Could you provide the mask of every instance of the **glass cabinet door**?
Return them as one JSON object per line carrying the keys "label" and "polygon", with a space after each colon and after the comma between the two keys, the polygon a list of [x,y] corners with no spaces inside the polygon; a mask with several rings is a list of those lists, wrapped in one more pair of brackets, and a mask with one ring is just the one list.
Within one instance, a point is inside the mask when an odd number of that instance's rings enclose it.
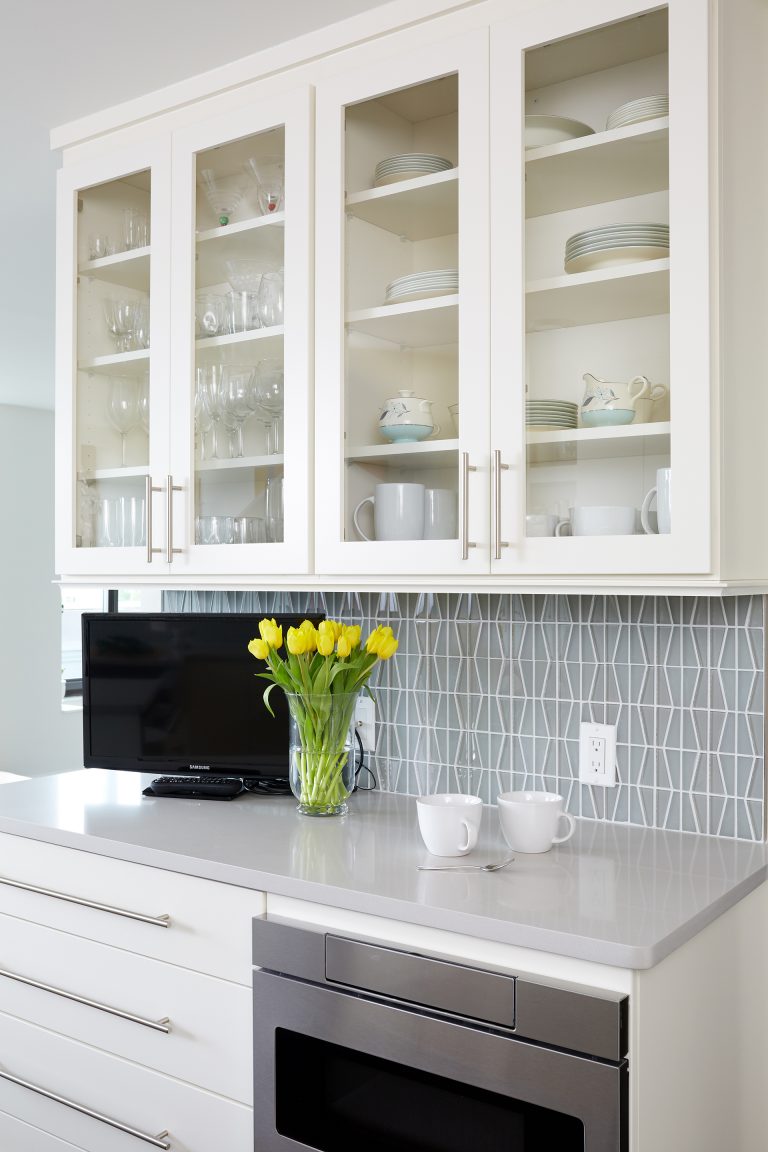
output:
{"label": "glass cabinet door", "polygon": [[487,102],[482,81],[486,66],[487,41],[484,31],[334,79],[318,88],[318,178],[316,226],[318,271],[316,388],[317,472],[316,568],[323,573],[463,572],[487,569],[487,419]]}
{"label": "glass cabinet door", "polygon": [[189,270],[189,293],[175,302],[174,349],[178,351],[171,433],[174,479],[183,495],[175,541],[181,550],[173,567],[222,574],[261,571],[308,571],[309,302],[309,101],[307,91],[262,101],[178,134],[174,140],[174,181],[187,195],[176,222],[175,267]]}
{"label": "glass cabinet door", "polygon": [[156,523],[156,541],[150,541],[151,501],[156,500],[167,461],[168,305],[170,147],[162,145],[121,152],[115,157],[62,170],[59,179],[59,230],[57,366],[58,461],[66,461],[67,486],[60,482],[57,497],[57,564],[67,572],[149,572],[149,563],[165,563],[159,545],[164,527]]}
{"label": "glass cabinet door", "polygon": [[[497,105],[512,94],[505,77],[518,66],[522,69],[522,92],[507,122],[497,121],[493,183],[515,189],[492,223],[501,239],[493,281],[495,328],[493,418],[501,459],[511,465],[498,480],[500,540],[495,559],[498,570],[528,569],[569,573],[697,571],[709,570],[709,397],[706,43],[696,5],[673,2],[652,11],[626,9],[625,19],[586,28],[570,5],[555,5],[512,28],[495,30],[493,62]],[[501,315],[521,317],[522,346],[515,352],[523,387],[510,397],[501,378],[506,342]],[[522,256],[512,279],[509,255],[522,241]],[[675,126],[692,124],[692,137],[675,136]],[[604,4],[606,21],[616,15],[616,5]],[[521,221],[513,234],[505,210]],[[516,430],[504,442],[503,426]]]}

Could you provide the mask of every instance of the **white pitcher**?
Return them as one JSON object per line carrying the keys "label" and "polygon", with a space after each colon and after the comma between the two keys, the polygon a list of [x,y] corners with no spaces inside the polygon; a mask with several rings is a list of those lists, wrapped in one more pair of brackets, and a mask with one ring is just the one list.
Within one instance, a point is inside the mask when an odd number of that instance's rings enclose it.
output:
{"label": "white pitcher", "polygon": [[665,384],[651,384],[647,377],[638,375],[628,382],[610,382],[597,377],[590,373],[585,373],[582,378],[586,389],[580,406],[582,415],[598,411],[634,410],[636,423],[649,422],[652,403],[664,397],[669,390]]}

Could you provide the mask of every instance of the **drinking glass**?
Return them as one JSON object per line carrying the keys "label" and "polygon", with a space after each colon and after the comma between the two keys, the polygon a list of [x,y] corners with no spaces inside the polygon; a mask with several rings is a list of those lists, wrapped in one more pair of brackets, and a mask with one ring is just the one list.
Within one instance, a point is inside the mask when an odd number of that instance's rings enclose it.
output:
{"label": "drinking glass", "polygon": [[223,298],[227,315],[227,331],[234,333],[256,329],[262,326],[259,314],[259,292],[249,290],[233,290]]}
{"label": "drinking glass", "polygon": [[228,331],[226,318],[227,302],[226,297],[210,293],[197,293],[195,300],[195,318],[197,335],[202,338],[213,336]]}
{"label": "drinking glass", "polygon": [[137,249],[147,245],[149,241],[149,226],[147,213],[141,209],[129,208],[123,211],[123,244],[126,251]]}
{"label": "drinking glass", "polygon": [[222,376],[225,365],[217,363],[210,365],[203,366],[197,369],[197,385],[200,392],[202,405],[206,416],[211,422],[211,456],[215,459],[222,458],[219,451],[220,443],[219,433],[224,414],[224,406],[222,388]]}
{"label": "drinking glass", "polygon": [[117,352],[125,352],[149,347],[149,313],[147,302],[137,299],[105,299],[104,304],[104,314],[108,329],[115,341]]}
{"label": "drinking glass", "polygon": [[205,545],[233,544],[234,534],[233,517],[229,516],[210,515],[198,517],[196,523],[196,542]]}
{"label": "drinking glass", "polygon": [[241,516],[233,518],[233,525],[234,543],[262,543],[266,541],[265,522],[263,518],[250,516]]}
{"label": "drinking glass", "polygon": [[267,215],[281,210],[284,206],[284,162],[282,157],[278,156],[251,157],[244,166],[246,171],[255,178],[257,186],[257,198],[259,207],[262,214]]}
{"label": "drinking glass", "polygon": [[267,478],[266,485],[265,507],[266,519],[266,537],[268,542],[283,542],[284,532],[283,475],[275,475]]}
{"label": "drinking glass", "polygon": [[139,425],[140,418],[139,413],[138,385],[136,380],[127,378],[117,377],[112,379],[107,409],[108,418],[121,437],[121,466],[126,466],[126,436]]}
{"label": "drinking glass", "polygon": [[139,417],[140,423],[145,433],[149,435],[150,404],[149,381],[148,374],[145,373],[138,385],[138,401]]}
{"label": "drinking glass", "polygon": [[276,359],[265,359],[257,366],[253,388],[253,402],[257,411],[261,413],[267,430],[267,455],[279,454],[283,448],[284,380],[283,361]]}
{"label": "drinking glass", "polygon": [[283,324],[284,316],[284,275],[282,270],[277,272],[268,272],[263,275],[259,290],[258,313],[262,326],[267,327]]}
{"label": "drinking glass", "polygon": [[98,504],[98,511],[96,541],[98,547],[121,547],[124,542],[124,497],[103,497]]}
{"label": "drinking glass", "polygon": [[205,440],[207,433],[212,430],[213,422],[205,398],[205,370],[199,367],[196,371],[194,403],[194,412],[195,430],[199,433],[200,455],[201,463],[207,459]]}
{"label": "drinking glass", "polygon": [[222,367],[221,378],[221,398],[225,423],[233,430],[233,441],[229,455],[240,458],[244,455],[243,434],[243,425],[246,419],[252,415],[251,398],[254,370],[253,366],[239,366],[227,365]]}
{"label": "drinking glass", "polygon": [[114,254],[115,250],[114,244],[111,238],[105,234],[91,234],[88,239],[89,260],[93,260],[100,259]]}

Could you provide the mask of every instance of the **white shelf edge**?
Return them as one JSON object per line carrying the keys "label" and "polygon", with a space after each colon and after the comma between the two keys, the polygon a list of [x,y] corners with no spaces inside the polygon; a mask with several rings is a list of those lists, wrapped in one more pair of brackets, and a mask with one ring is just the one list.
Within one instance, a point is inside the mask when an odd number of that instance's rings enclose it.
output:
{"label": "white shelf edge", "polygon": [[669,129],[669,117],[665,116],[620,128],[598,132],[572,140],[531,149],[525,153],[525,165],[553,157],[602,147],[619,141],[653,135]]}
{"label": "white shelf edge", "polygon": [[151,253],[151,246],[145,246],[141,248],[129,250],[93,260],[86,261],[77,268],[79,273],[86,274],[113,267],[150,257]]}
{"label": "white shelf edge", "polygon": [[459,298],[458,292],[441,297],[430,297],[422,300],[390,304],[347,312],[344,323],[352,324],[356,322],[421,312],[458,306]]}
{"label": "white shelf edge", "polygon": [[284,332],[283,324],[258,329],[254,329],[239,333],[220,336],[199,338],[195,342],[195,348],[199,350],[242,344],[275,337],[282,339]]}
{"label": "white shelf edge", "polygon": [[441,439],[406,443],[392,444],[363,445],[347,448],[344,455],[346,460],[356,460],[390,458],[417,454],[422,455],[428,455],[446,451],[457,451],[459,446],[459,439]]}
{"label": "white shelf edge", "polygon": [[270,215],[265,215],[210,229],[203,230],[196,233],[196,243],[202,243],[228,236],[258,229],[264,227],[272,227],[285,226],[285,211]]}
{"label": "white shelf edge", "polygon": [[578,288],[579,286],[632,278],[670,270],[670,258],[649,261],[638,261],[589,272],[574,273],[528,282],[525,289],[526,295],[566,288]]}
{"label": "white shelf edge", "polygon": [[422,189],[427,189],[437,185],[458,180],[459,168],[455,167],[444,171],[394,183],[389,185],[367,189],[347,195],[345,208],[353,208],[357,205],[379,200],[393,198],[400,194]]}
{"label": "white shelf edge", "polygon": [[149,472],[148,464],[141,466],[131,466],[112,468],[99,468],[78,472],[77,479],[89,482],[114,479],[126,479],[145,478]]}
{"label": "white shelf edge", "polygon": [[639,439],[671,434],[671,424],[668,420],[641,424],[596,428],[581,428],[538,432],[533,428],[526,428],[527,444],[530,446],[548,444],[589,443],[597,441]]}
{"label": "white shelf edge", "polygon": [[84,361],[78,363],[78,371],[84,371],[95,370],[101,367],[105,367],[123,364],[129,364],[144,360],[149,361],[150,349],[143,349],[125,353],[117,353],[104,356],[96,357],[90,360]]}
{"label": "white shelf edge", "polygon": [[195,463],[195,472],[208,474],[226,471],[284,466],[284,454],[276,454],[250,457],[239,457],[228,459],[214,459]]}

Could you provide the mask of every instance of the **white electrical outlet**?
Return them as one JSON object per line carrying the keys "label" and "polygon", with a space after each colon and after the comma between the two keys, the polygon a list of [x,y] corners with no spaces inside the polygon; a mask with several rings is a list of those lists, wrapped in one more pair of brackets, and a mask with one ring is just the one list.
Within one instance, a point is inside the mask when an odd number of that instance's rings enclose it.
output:
{"label": "white electrical outlet", "polygon": [[357,702],[355,714],[355,726],[360,736],[365,752],[375,752],[375,728],[376,724],[375,713],[375,703],[371,698],[365,695],[361,695]]}
{"label": "white electrical outlet", "polygon": [[614,787],[616,783],[616,726],[582,722],[580,728],[579,780],[582,782],[601,787]]}

